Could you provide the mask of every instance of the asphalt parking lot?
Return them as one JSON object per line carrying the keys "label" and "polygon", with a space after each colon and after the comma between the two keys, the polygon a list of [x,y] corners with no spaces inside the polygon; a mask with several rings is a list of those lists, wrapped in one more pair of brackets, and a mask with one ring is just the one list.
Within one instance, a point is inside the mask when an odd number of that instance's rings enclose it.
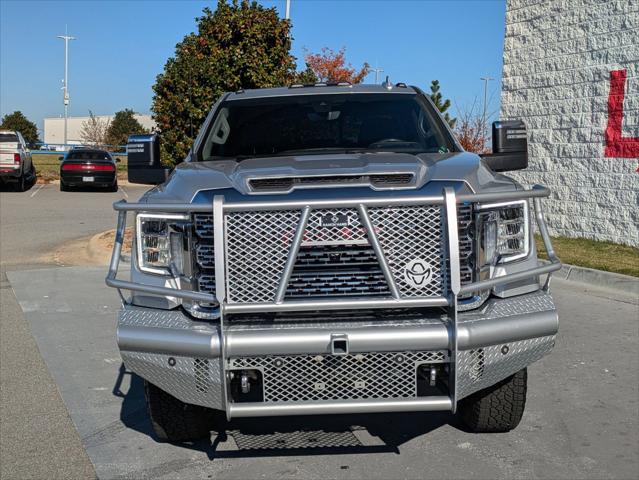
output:
{"label": "asphalt parking lot", "polygon": [[2,387],[1,478],[15,478],[276,478],[638,478],[639,470],[639,302],[634,294],[556,280],[553,291],[560,313],[560,332],[554,352],[530,368],[528,405],[520,427],[508,434],[482,435],[466,433],[455,417],[448,414],[411,414],[311,417],[233,421],[224,432],[214,433],[209,441],[179,445],[159,444],[152,438],[144,407],[141,381],[122,366],[114,340],[117,294],[104,286],[105,267],[63,267],[55,264],[46,253],[64,242],[112,228],[116,219],[109,204],[125,195],[134,199],[145,189],[131,186],[118,193],[61,192],[53,185],[22,193],[0,192],[1,295]]}

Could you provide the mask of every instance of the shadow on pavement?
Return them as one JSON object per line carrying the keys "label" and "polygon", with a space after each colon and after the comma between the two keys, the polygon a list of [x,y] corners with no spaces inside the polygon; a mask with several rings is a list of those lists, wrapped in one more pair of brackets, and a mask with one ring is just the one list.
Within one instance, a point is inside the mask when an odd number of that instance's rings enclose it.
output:
{"label": "shadow on pavement", "polygon": [[[400,445],[447,424],[464,430],[455,416],[447,412],[409,413],[314,416],[280,417],[265,417],[256,422],[253,418],[231,420],[226,425],[224,431],[213,432],[211,440],[175,444],[181,447],[206,453],[209,459],[278,456],[344,454],[360,454],[386,452],[398,453]],[[120,418],[124,426],[154,438],[146,409],[143,380],[121,364],[112,394],[122,399]],[[131,375],[128,392],[123,393],[120,388],[126,375]],[[236,443],[232,449],[228,449],[229,437]]]}
{"label": "shadow on pavement", "polygon": [[32,178],[31,181],[26,182],[26,187],[24,191],[20,190],[17,183],[12,181],[10,182],[6,182],[0,181],[0,192],[7,192],[22,193],[28,191],[36,185],[36,178]]}

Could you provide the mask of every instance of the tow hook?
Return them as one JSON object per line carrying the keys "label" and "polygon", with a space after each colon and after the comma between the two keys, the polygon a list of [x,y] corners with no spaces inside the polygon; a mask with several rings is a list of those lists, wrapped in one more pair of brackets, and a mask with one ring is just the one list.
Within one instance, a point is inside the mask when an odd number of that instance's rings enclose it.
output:
{"label": "tow hook", "polygon": [[240,379],[241,391],[244,395],[245,394],[250,392],[250,384],[248,375],[246,371],[243,371]]}
{"label": "tow hook", "polygon": [[436,385],[436,370],[435,366],[431,365],[430,367],[429,384],[432,388],[433,387]]}

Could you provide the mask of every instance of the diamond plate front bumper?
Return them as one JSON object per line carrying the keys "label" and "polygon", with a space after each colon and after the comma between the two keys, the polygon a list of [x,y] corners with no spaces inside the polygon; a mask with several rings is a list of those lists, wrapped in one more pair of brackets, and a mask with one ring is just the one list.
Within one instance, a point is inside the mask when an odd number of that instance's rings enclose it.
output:
{"label": "diamond plate front bumper", "polygon": [[[283,402],[265,400],[260,403],[236,404],[226,401],[219,327],[210,323],[194,321],[180,310],[167,311],[126,305],[119,313],[117,339],[124,363],[132,371],[185,402],[217,409],[226,409],[230,416],[247,416],[423,410],[454,410],[453,401],[447,397],[417,397],[394,385],[397,392],[396,398],[347,398],[298,400]],[[288,324],[254,327],[228,325],[225,337],[225,371],[252,361],[251,366],[272,373],[272,358],[279,358],[299,363],[299,358],[317,356],[331,358],[331,335],[338,334],[347,336],[350,356],[384,358],[389,353],[400,352],[410,359],[432,358],[438,352],[437,362],[448,363],[452,334],[447,316],[433,313],[410,321],[326,322],[309,325]],[[454,387],[457,400],[499,381],[541,358],[553,348],[558,326],[557,316],[551,296],[541,290],[534,293],[506,299],[490,299],[481,310],[458,314],[457,329],[457,381]],[[365,368],[358,366],[342,375],[366,376]],[[304,382],[305,378],[279,378],[277,384],[281,389],[282,382]],[[292,370],[284,368],[287,377],[292,375]]]}

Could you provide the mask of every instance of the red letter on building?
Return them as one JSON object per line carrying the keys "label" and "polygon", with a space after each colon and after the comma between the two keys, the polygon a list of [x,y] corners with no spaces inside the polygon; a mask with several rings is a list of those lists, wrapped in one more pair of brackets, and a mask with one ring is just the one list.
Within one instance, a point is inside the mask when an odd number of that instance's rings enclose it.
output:
{"label": "red letter on building", "polygon": [[622,137],[623,105],[625,93],[625,84],[627,76],[627,70],[610,71],[610,89],[608,101],[608,122],[605,134],[605,157],[635,158],[639,158],[639,137]]}

